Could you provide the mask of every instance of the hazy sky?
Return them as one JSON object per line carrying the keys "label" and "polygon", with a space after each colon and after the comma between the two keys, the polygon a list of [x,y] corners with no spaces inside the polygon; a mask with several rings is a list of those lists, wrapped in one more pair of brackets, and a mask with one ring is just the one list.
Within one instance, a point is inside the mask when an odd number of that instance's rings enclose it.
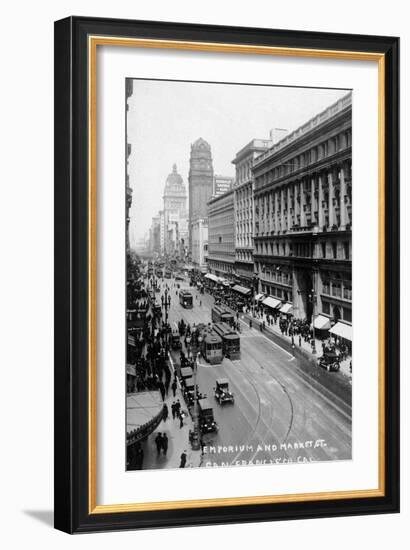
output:
{"label": "hazy sky", "polygon": [[234,176],[234,166],[231,162],[239,150],[254,138],[269,139],[269,131],[273,128],[285,128],[291,131],[347,93],[347,90],[339,90],[262,86],[134,80],[133,94],[129,99],[129,108],[127,122],[128,140],[132,147],[128,168],[133,195],[130,232],[131,243],[148,232],[152,218],[162,207],[162,198],[166,178],[175,162],[188,191],[188,181],[190,146],[197,138],[202,137],[211,145],[214,173]]}

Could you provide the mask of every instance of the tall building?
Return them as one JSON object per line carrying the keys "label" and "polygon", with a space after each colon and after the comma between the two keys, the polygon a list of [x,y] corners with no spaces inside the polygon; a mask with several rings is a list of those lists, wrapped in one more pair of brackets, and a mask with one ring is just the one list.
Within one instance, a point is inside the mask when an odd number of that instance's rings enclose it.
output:
{"label": "tall building", "polygon": [[229,176],[218,175],[214,175],[214,179],[213,196],[219,196],[223,194],[232,189],[233,184],[234,182],[234,178]]}
{"label": "tall building", "polygon": [[186,240],[187,236],[187,213],[186,206],[187,198],[186,189],[181,176],[177,171],[176,163],[174,164],[172,171],[166,179],[163,198],[163,205],[165,230],[164,241],[164,249],[167,254],[172,254],[178,251],[181,243],[181,239]]}
{"label": "tall building", "polygon": [[149,243],[150,252],[159,254],[161,250],[161,239],[160,235],[161,231],[160,222],[160,215],[153,216],[150,231]]}
{"label": "tall building", "polygon": [[198,138],[191,146],[190,158],[189,181],[189,248],[192,255],[192,223],[198,219],[202,219],[206,220],[208,216],[207,208],[207,204],[213,193],[214,177],[212,159],[211,146],[202,138]]}
{"label": "tall building", "polygon": [[192,225],[192,264],[200,271],[207,272],[208,252],[208,221],[200,218],[194,221]]}
{"label": "tall building", "polygon": [[235,229],[234,212],[234,191],[232,190],[223,195],[210,199],[208,203],[208,266],[211,271],[217,275],[222,276],[233,276],[235,259],[235,237],[234,233]]}
{"label": "tall building", "polygon": [[351,254],[352,228],[352,97],[349,93],[300,127],[256,158],[253,164],[255,214],[254,253],[255,267],[260,279],[260,291],[288,304],[293,310],[294,317],[312,319],[312,315],[320,316],[323,322],[320,328],[324,328],[326,321],[343,321],[350,325],[352,317],[352,258]]}
{"label": "tall building", "polygon": [[254,276],[253,242],[254,228],[254,180],[252,170],[253,163],[257,156],[266,151],[273,144],[271,140],[253,139],[238,152],[232,162],[235,166],[234,197],[235,225],[235,274],[238,283],[246,287],[253,288],[256,290],[257,280]]}

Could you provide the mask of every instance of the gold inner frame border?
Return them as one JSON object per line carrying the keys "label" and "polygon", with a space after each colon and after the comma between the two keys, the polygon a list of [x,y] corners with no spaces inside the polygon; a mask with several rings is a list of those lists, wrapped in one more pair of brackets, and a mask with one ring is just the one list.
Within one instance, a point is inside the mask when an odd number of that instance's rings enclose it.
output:
{"label": "gold inner frame border", "polygon": [[[297,502],[381,497],[385,495],[385,230],[385,55],[382,53],[293,48],[218,43],[131,38],[90,35],[88,39],[88,184],[89,216],[88,237],[89,251],[88,264],[89,304],[88,327],[89,347],[88,362],[89,398],[88,447],[88,514],[99,514],[201,508]],[[344,60],[373,61],[378,63],[378,242],[378,289],[379,301],[378,334],[379,338],[378,349],[379,354],[378,371],[378,489],[258,496],[189,500],[185,500],[97,505],[97,454],[96,450],[97,430],[97,397],[96,393],[97,359],[96,325],[97,321],[96,287],[97,263],[96,199],[97,189],[97,128],[96,124],[97,102],[97,46],[111,46],[199,51],[226,53],[240,53],[294,57],[326,58]]]}

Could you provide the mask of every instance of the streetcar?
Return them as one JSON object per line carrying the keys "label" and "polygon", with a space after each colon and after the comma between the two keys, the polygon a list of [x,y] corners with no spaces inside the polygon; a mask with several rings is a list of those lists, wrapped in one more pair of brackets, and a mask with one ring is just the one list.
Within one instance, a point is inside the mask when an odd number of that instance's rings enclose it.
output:
{"label": "streetcar", "polygon": [[186,309],[192,309],[193,307],[193,298],[192,294],[188,291],[184,290],[181,290],[179,294],[179,299],[180,305]]}
{"label": "streetcar", "polygon": [[216,323],[213,328],[214,332],[220,336],[222,340],[222,347],[224,356],[228,357],[232,360],[240,359],[240,337],[230,326],[225,323]]}
{"label": "streetcar", "polygon": [[201,352],[206,361],[212,364],[218,364],[222,363],[223,357],[222,341],[221,337],[214,332],[204,333],[203,339],[201,345]]}
{"label": "streetcar", "polygon": [[227,323],[228,325],[232,325],[234,321],[234,315],[230,312],[224,306],[220,305],[215,305],[212,309],[211,314],[212,322],[215,323]]}

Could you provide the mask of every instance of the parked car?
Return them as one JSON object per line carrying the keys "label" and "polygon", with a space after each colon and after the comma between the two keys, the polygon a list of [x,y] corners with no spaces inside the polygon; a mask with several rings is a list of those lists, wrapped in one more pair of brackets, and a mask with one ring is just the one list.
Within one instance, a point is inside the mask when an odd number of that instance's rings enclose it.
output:
{"label": "parked car", "polygon": [[322,356],[318,358],[318,366],[326,369],[328,372],[332,371],[336,372],[340,370],[340,362],[339,357],[336,352],[332,351],[326,351]]}
{"label": "parked car", "polygon": [[198,400],[199,415],[199,425],[201,433],[217,432],[218,428],[217,424],[214,419],[213,413],[213,409],[208,399],[204,398]]}

